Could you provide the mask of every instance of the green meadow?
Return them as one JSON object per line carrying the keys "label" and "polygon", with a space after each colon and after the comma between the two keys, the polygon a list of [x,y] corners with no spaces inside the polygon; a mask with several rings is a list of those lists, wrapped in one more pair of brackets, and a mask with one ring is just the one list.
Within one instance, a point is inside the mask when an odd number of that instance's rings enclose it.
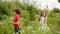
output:
{"label": "green meadow", "polygon": [[20,19],[21,28],[21,32],[20,30],[21,34],[60,34],[60,10],[57,8],[52,9],[48,17],[47,21],[47,25],[49,28],[50,29],[45,31],[41,30],[38,29],[40,29],[39,26],[39,21],[38,21],[40,14],[42,10],[40,9],[36,9],[38,8],[33,5],[30,5],[26,3],[22,4],[17,1],[15,2],[10,2],[4,1],[0,1],[0,34],[13,34],[14,30],[13,23],[13,19],[14,17],[13,10],[16,6],[17,7],[20,9],[21,15],[20,13],[21,21]]}

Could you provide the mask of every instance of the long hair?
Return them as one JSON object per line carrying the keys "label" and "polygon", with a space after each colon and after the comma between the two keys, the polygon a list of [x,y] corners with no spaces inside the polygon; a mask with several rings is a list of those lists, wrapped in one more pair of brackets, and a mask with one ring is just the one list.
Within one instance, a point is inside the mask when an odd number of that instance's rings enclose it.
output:
{"label": "long hair", "polygon": [[42,13],[45,12],[45,16],[43,17],[46,17],[46,12],[44,11],[42,11],[40,15],[41,15],[42,18]]}

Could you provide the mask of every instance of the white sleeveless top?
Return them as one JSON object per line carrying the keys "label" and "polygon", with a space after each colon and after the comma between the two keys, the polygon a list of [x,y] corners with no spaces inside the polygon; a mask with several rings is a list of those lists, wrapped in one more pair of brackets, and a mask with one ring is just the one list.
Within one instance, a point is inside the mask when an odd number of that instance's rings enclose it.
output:
{"label": "white sleeveless top", "polygon": [[[44,23],[45,18],[43,17],[41,17],[40,20],[40,28],[43,30],[49,29],[49,28],[45,23],[44,25],[45,21]],[[47,20],[47,17],[46,18]]]}
{"label": "white sleeveless top", "polygon": [[41,17],[40,20],[41,23],[44,22],[44,17]]}
{"label": "white sleeveless top", "polygon": [[[44,23],[45,18],[42,16],[40,19],[40,23]],[[47,20],[47,17],[46,18]]]}

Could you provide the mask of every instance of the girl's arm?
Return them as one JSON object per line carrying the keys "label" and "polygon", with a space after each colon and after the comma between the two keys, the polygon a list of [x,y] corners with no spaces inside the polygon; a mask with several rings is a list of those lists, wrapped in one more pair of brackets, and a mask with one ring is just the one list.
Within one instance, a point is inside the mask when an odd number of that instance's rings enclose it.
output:
{"label": "girl's arm", "polygon": [[46,16],[44,20],[45,24],[46,26],[47,21],[47,17]]}
{"label": "girl's arm", "polygon": [[14,21],[15,23],[13,24],[19,24],[20,20],[20,19],[17,15],[14,20],[16,21]]}
{"label": "girl's arm", "polygon": [[20,21],[18,19],[18,21],[13,24],[19,24]]}
{"label": "girl's arm", "polygon": [[47,17],[50,13],[50,11],[47,5],[46,4],[47,12],[48,10]]}
{"label": "girl's arm", "polygon": [[17,23],[13,23],[15,24],[19,24],[19,22],[15,22]]}

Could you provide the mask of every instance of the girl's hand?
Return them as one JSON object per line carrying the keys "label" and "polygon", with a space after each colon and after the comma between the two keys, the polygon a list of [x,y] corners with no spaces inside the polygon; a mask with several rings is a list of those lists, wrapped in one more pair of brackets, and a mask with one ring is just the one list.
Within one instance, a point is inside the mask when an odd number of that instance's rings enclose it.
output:
{"label": "girl's hand", "polygon": [[15,23],[13,24],[17,24],[19,23]]}
{"label": "girl's hand", "polygon": [[48,11],[47,16],[51,13],[50,12],[48,5],[46,5],[46,7]]}
{"label": "girl's hand", "polygon": [[13,23],[15,24],[19,24],[19,20],[18,22]]}

